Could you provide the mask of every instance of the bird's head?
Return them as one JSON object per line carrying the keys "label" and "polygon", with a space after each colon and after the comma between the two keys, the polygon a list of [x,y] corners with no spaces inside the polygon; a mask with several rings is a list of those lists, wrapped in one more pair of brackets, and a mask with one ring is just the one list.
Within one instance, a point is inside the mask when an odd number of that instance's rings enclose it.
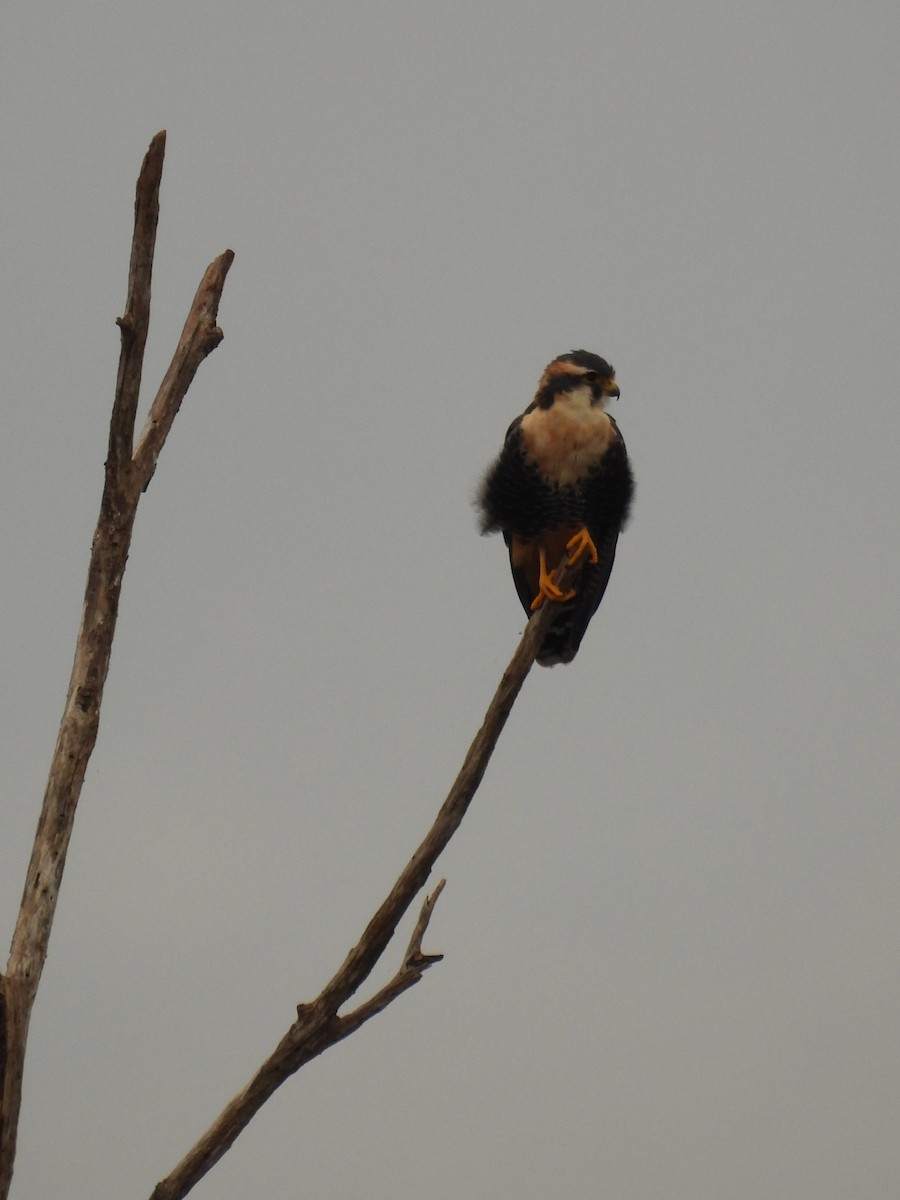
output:
{"label": "bird's head", "polygon": [[555,359],[545,368],[535,398],[535,403],[538,407],[549,408],[560,395],[584,397],[590,405],[605,408],[610,399],[619,397],[620,391],[615,379],[615,369],[601,357],[584,350],[574,350]]}

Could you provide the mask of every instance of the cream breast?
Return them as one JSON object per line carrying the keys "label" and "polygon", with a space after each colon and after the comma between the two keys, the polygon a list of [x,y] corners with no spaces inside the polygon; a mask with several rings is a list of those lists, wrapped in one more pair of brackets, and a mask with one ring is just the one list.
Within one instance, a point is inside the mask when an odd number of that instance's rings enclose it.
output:
{"label": "cream breast", "polygon": [[599,404],[591,403],[591,392],[587,387],[558,395],[549,409],[536,408],[522,418],[521,431],[525,451],[546,479],[559,486],[570,486],[576,483],[601,461],[614,435],[610,418]]}

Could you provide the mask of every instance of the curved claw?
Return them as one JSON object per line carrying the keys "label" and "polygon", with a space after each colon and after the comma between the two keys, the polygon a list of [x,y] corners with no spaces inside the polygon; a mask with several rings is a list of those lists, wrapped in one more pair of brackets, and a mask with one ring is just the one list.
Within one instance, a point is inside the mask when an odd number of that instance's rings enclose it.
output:
{"label": "curved claw", "polygon": [[598,561],[598,553],[595,544],[585,526],[567,542],[566,547],[570,552],[569,565],[575,565],[587,552],[589,562],[595,565]]}
{"label": "curved claw", "polygon": [[539,590],[530,606],[532,611],[536,611],[542,604],[545,598],[554,602],[565,602],[575,596],[575,591],[571,590],[564,594],[553,579],[553,574],[547,571],[546,559],[544,547],[540,547],[539,552],[540,571],[539,576]]}

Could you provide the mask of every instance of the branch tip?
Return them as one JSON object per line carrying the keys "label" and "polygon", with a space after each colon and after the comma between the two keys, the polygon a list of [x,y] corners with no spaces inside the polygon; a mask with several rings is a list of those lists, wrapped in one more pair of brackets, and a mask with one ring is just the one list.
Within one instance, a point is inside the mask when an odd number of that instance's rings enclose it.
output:
{"label": "branch tip", "polygon": [[165,130],[160,130],[151,139],[144,157],[138,181],[139,188],[149,182],[154,176],[161,177],[162,167],[165,154],[167,134]]}
{"label": "branch tip", "polygon": [[437,900],[446,885],[446,879],[441,879],[433,892],[424,899],[404,957],[404,966],[411,969],[424,970],[433,963],[443,959],[443,954],[426,955],[422,949],[422,942],[430,921]]}

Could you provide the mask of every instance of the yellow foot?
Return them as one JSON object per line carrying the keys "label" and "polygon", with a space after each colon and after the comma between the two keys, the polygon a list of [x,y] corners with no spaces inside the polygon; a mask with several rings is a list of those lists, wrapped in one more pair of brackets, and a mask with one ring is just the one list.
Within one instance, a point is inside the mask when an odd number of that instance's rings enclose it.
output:
{"label": "yellow foot", "polygon": [[542,604],[545,598],[554,602],[564,602],[574,597],[576,591],[572,590],[564,594],[554,581],[552,574],[547,571],[546,558],[544,548],[540,547],[539,554],[540,571],[539,578],[539,590],[530,607],[532,611],[536,611]]}
{"label": "yellow foot", "polygon": [[569,565],[574,565],[587,552],[589,562],[594,564],[598,563],[598,553],[595,545],[586,527],[584,527],[567,542],[567,548],[570,552]]}

